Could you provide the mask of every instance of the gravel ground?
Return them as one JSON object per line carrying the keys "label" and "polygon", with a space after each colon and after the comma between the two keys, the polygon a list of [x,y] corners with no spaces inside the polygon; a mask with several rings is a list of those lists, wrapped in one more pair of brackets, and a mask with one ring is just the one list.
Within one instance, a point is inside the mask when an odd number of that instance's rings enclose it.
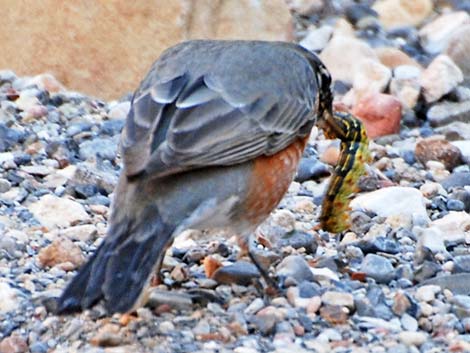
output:
{"label": "gravel ground", "polygon": [[[470,92],[465,65],[448,51],[451,31],[447,26],[470,23],[466,1],[440,1],[429,14],[412,13],[423,16],[424,24],[404,23],[392,30],[388,22],[367,6],[374,1],[355,3],[335,0],[321,10],[295,8],[296,34],[304,45],[322,52],[335,77],[343,77],[326,53],[340,33],[349,32],[349,39],[366,51],[386,46],[397,48],[418,66],[418,76],[405,64],[374,71],[371,63],[356,80],[338,79],[334,86],[338,105],[351,107],[357,113],[364,87],[401,102],[399,133],[385,134],[392,122],[375,119],[365,122],[379,131],[370,146],[373,157],[370,173],[360,183],[361,193],[352,201],[352,230],[340,235],[315,230],[330,167],[338,151],[337,142],[325,140],[320,132],[314,131],[297,176],[277,210],[259,230],[258,256],[287,289],[282,295],[265,296],[257,270],[246,258],[239,259],[236,241],[219,233],[186,232],[178,238],[164,260],[164,283],[152,288],[148,305],[131,316],[106,317],[100,305],[81,314],[59,317],[47,311],[80,265],[96,249],[105,233],[110,202],[120,167],[117,145],[129,103],[128,98],[107,103],[73,92],[57,91],[59,84],[47,75],[25,78],[8,71],[0,71],[0,352],[230,352],[243,353],[272,352],[361,353],[470,352]],[[470,36],[458,35],[465,50]],[[454,18],[434,24],[444,14]],[[449,56],[438,58],[445,51]],[[385,84],[376,84],[385,77]]]}

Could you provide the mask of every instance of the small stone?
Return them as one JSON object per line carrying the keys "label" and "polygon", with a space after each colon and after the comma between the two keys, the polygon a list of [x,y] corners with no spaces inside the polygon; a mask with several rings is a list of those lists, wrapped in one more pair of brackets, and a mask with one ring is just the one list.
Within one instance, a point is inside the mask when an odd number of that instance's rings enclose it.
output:
{"label": "small stone", "polygon": [[60,231],[60,234],[65,237],[71,240],[77,240],[85,242],[88,241],[96,236],[98,231],[96,227],[93,225],[89,224],[85,224],[83,225],[79,225],[67,228]]}
{"label": "small stone", "polygon": [[423,48],[429,53],[434,54],[441,53],[448,45],[453,33],[464,25],[470,24],[470,15],[463,11],[459,11],[443,14],[439,16],[431,22],[427,24],[420,29],[419,34]]}
{"label": "small stone", "polygon": [[375,2],[372,8],[378,13],[380,21],[387,29],[418,25],[428,17],[432,13],[433,5],[431,0],[415,0],[411,2],[398,0],[382,0]]}
{"label": "small stone", "polygon": [[309,298],[306,308],[306,313],[310,315],[313,315],[317,313],[320,308],[322,303],[321,301],[321,297],[317,296],[313,296],[315,297]]}
{"label": "small stone", "polygon": [[420,83],[423,88],[424,96],[427,102],[430,103],[437,101],[443,96],[456,88],[459,83],[463,81],[463,76],[462,72],[456,64],[446,55],[441,54],[435,58],[427,68],[422,72]]}
{"label": "small stone", "polygon": [[395,314],[399,316],[401,316],[411,307],[411,303],[409,298],[408,297],[404,292],[400,291],[398,291],[395,295],[393,299],[392,309]]}
{"label": "small stone", "polygon": [[458,173],[453,173],[441,182],[441,185],[447,190],[448,190],[455,188],[460,187],[470,186],[470,172],[456,172]]}
{"label": "small stone", "polygon": [[374,59],[364,59],[358,66],[355,72],[353,84],[353,88],[356,94],[356,98],[359,99],[375,93],[379,93],[384,92],[391,78],[392,74],[391,70],[387,67]]}
{"label": "small stone", "polygon": [[434,285],[426,285],[419,287],[416,291],[416,292],[415,296],[417,300],[425,302],[430,302],[434,300],[435,299],[435,295],[439,293],[441,290],[440,286]]}
{"label": "small stone", "polygon": [[460,150],[449,142],[441,138],[430,137],[420,141],[416,144],[415,153],[416,159],[422,163],[422,164],[426,164],[430,160],[442,162],[445,166],[447,170],[451,170],[460,164],[462,159]]}
{"label": "small stone", "polygon": [[234,283],[246,286],[247,285],[251,284],[253,280],[259,278],[260,274],[256,266],[250,263],[243,261],[238,261],[234,263],[234,264],[218,268],[212,275],[212,279],[219,283],[226,284],[230,284]]}
{"label": "small stone", "polygon": [[276,268],[277,275],[284,278],[293,278],[297,283],[301,283],[304,281],[313,281],[314,277],[312,272],[308,264],[303,256],[294,255],[290,255],[283,259],[282,261]]}
{"label": "small stone", "polygon": [[453,140],[452,145],[456,147],[460,150],[462,158],[465,163],[470,166],[470,140],[465,140],[461,141],[454,141]]}
{"label": "small stone", "polygon": [[301,158],[295,178],[295,182],[296,181],[301,183],[310,180],[314,180],[325,176],[331,174],[327,166],[314,157],[309,158]]}
{"label": "small stone", "polygon": [[470,42],[469,40],[470,36],[470,25],[467,24],[453,31],[449,38],[447,42],[447,46],[444,52],[447,55],[452,59],[461,70],[466,79],[470,77],[470,52],[469,48]]}
{"label": "small stone", "polygon": [[379,283],[388,283],[395,278],[395,272],[392,263],[385,257],[373,254],[367,254],[364,259],[363,263],[361,265],[360,271],[365,273],[369,277],[373,278]]}
{"label": "small stone", "polygon": [[161,333],[165,335],[168,335],[174,333],[176,329],[174,324],[170,321],[164,321],[159,323],[158,328]]}
{"label": "small stone", "polygon": [[19,306],[20,303],[19,298],[20,292],[12,287],[8,283],[0,282],[0,298],[3,298],[0,302],[0,313],[3,314],[16,310]]}
{"label": "small stone", "polygon": [[364,124],[369,138],[374,138],[380,136],[397,133],[400,129],[400,124],[402,115],[401,104],[396,98],[391,95],[380,93],[374,93],[363,97],[357,102],[353,109],[353,114],[359,118]]}
{"label": "small stone", "polygon": [[222,263],[212,256],[206,256],[203,261],[204,267],[204,271],[207,278],[212,278],[213,275],[216,270],[222,266]]}
{"label": "small stone", "polygon": [[470,273],[457,273],[459,274],[446,275],[428,279],[422,284],[435,284],[439,286],[443,289],[447,289],[452,292],[455,296],[457,294],[468,295],[470,292]]}
{"label": "small stone", "polygon": [[350,207],[354,210],[362,210],[368,212],[372,212],[382,217],[386,217],[400,215],[412,215],[426,219],[428,218],[426,208],[426,202],[420,191],[414,188],[408,187],[388,187],[361,195],[352,200]]}
{"label": "small stone", "polygon": [[280,247],[284,247],[289,246],[296,249],[304,248],[308,254],[315,254],[316,250],[317,250],[318,246],[317,242],[313,235],[309,233],[296,231],[290,233],[286,233],[282,238],[280,238],[277,244]]}
{"label": "small stone", "polygon": [[130,109],[130,105],[131,105],[129,101],[126,101],[118,103],[111,108],[108,113],[108,117],[113,120],[124,120],[126,117]]}
{"label": "small stone", "polygon": [[333,28],[330,26],[322,26],[322,27],[309,30],[307,34],[299,43],[301,46],[311,51],[320,51],[324,49],[331,37],[333,33]]}
{"label": "small stone", "polygon": [[30,205],[29,209],[36,219],[43,225],[49,228],[62,227],[68,227],[79,222],[86,222],[90,220],[90,217],[81,204],[70,199],[60,198],[49,194],[43,196],[36,202]]}
{"label": "small stone", "polygon": [[121,345],[123,343],[123,339],[122,334],[119,333],[120,328],[118,324],[108,323],[103,326],[98,330],[97,334],[90,339],[90,343],[96,346],[105,347],[113,347]]}
{"label": "small stone", "polygon": [[408,331],[417,331],[418,329],[418,322],[415,318],[410,315],[406,313],[402,316],[401,321],[401,323],[403,328]]}
{"label": "small stone", "polygon": [[65,88],[53,75],[46,73],[35,76],[29,80],[27,84],[28,86],[32,85],[36,85],[39,89],[44,90],[45,90],[51,93],[55,93],[63,91],[65,91]]}
{"label": "small stone", "polygon": [[0,193],[4,193],[10,190],[11,188],[11,184],[8,180],[1,178],[0,179]]}
{"label": "small stone", "polygon": [[203,319],[201,319],[192,330],[195,336],[201,336],[206,335],[210,333],[211,329],[210,325],[207,320]]}
{"label": "small stone", "polygon": [[357,67],[359,66],[363,59],[374,59],[378,60],[374,51],[367,43],[355,38],[341,35],[334,35],[322,52],[320,57],[332,75],[333,80],[340,80],[350,84],[353,83]]}
{"label": "small stone", "polygon": [[273,332],[276,325],[283,318],[280,314],[278,309],[272,306],[268,306],[261,310],[254,316],[250,320],[263,335],[267,335]]}
{"label": "small stone", "polygon": [[379,48],[375,48],[375,51],[381,63],[391,69],[394,69],[401,66],[412,67],[416,68],[420,73],[421,69],[421,65],[405,53],[399,49],[392,47],[381,47]]}
{"label": "small stone", "polygon": [[58,238],[46,247],[40,250],[38,256],[39,261],[42,267],[51,267],[59,265],[66,265],[67,270],[73,270],[77,268],[84,263],[85,259],[81,251],[80,247],[73,242],[67,238]]}
{"label": "small stone", "polygon": [[404,331],[399,333],[399,337],[400,341],[409,346],[416,346],[418,347],[422,345],[428,339],[428,335],[425,333],[420,331],[418,332],[408,331]]}
{"label": "small stone", "polygon": [[464,211],[460,212],[452,211],[443,217],[432,222],[431,226],[435,227],[441,231],[443,235],[443,240],[450,242],[462,242],[465,238],[465,234],[470,228],[470,214]]}
{"label": "small stone", "polygon": [[399,100],[404,107],[409,109],[413,109],[416,105],[420,94],[421,88],[419,80],[420,74],[420,70],[413,66],[403,66],[405,65],[396,67],[394,72],[394,76],[390,83],[390,93]]}
{"label": "small stone", "polygon": [[349,293],[340,292],[334,291],[326,291],[321,297],[323,303],[327,305],[343,306],[347,307],[351,310],[355,309],[354,308],[354,300],[353,296]]}
{"label": "small stone", "polygon": [[28,345],[25,339],[24,338],[17,335],[11,335],[11,336],[4,338],[0,343],[0,352],[3,353],[24,353],[28,352]]}
{"label": "small stone", "polygon": [[332,324],[344,324],[348,321],[349,315],[348,310],[341,306],[327,305],[323,305],[320,309],[320,314],[323,319],[328,322]]}
{"label": "small stone", "polygon": [[427,119],[432,126],[441,126],[452,123],[459,122],[468,122],[470,118],[470,101],[458,102],[452,102],[444,101],[444,102],[435,104],[427,111],[426,115]]}
{"label": "small stone", "polygon": [[164,291],[156,289],[152,289],[149,293],[147,305],[151,307],[157,307],[165,305],[180,310],[187,310],[193,308],[193,304],[190,294],[181,292],[179,293],[172,291]]}
{"label": "small stone", "polygon": [[96,159],[97,156],[108,160],[112,160],[116,157],[117,145],[116,141],[110,138],[95,138],[95,139],[82,142],[79,147],[80,149],[80,156],[83,160],[92,159]]}
{"label": "small stone", "polygon": [[453,265],[452,272],[455,273],[461,273],[463,272],[470,273],[470,255],[461,255],[459,256],[455,256],[453,260],[455,261],[453,261],[454,267]]}
{"label": "small stone", "polygon": [[265,305],[264,301],[260,298],[257,298],[251,302],[246,308],[243,312],[247,315],[253,315],[255,314],[265,306]]}

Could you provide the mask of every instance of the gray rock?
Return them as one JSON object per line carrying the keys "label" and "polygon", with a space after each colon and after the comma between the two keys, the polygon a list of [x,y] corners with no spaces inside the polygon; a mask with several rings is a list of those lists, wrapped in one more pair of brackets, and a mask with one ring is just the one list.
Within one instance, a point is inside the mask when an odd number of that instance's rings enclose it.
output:
{"label": "gray rock", "polygon": [[304,257],[297,255],[291,255],[287,257],[277,266],[276,271],[278,276],[285,279],[289,277],[293,279],[298,283],[302,283],[304,281],[314,281],[314,276],[310,269],[310,268]]}
{"label": "gray rock", "polygon": [[309,233],[297,231],[293,231],[285,234],[280,238],[277,244],[279,248],[280,247],[290,246],[294,248],[294,249],[305,248],[306,252],[310,254],[315,254],[318,246],[317,242],[313,235]]}
{"label": "gray rock", "polygon": [[428,120],[432,126],[441,126],[455,122],[468,122],[470,119],[470,101],[458,102],[450,102],[446,101],[444,102],[435,104],[428,110],[426,115]]}
{"label": "gray rock", "polygon": [[447,190],[457,187],[469,186],[470,184],[470,172],[460,172],[456,173],[453,173],[448,177],[441,182],[441,185]]}
{"label": "gray rock", "polygon": [[167,291],[163,291],[156,289],[152,289],[149,294],[147,305],[151,307],[157,307],[164,304],[168,305],[173,308],[178,309],[189,309],[193,307],[193,303],[192,298],[189,294],[185,293],[180,293],[173,291],[169,292]]}
{"label": "gray rock", "polygon": [[82,142],[79,147],[80,147],[80,157],[84,160],[93,159],[99,157],[109,160],[113,160],[116,156],[117,148],[117,142],[115,139],[105,138],[95,138],[95,139]]}
{"label": "gray rock", "polygon": [[373,254],[367,254],[361,266],[361,272],[363,272],[369,277],[373,278],[379,283],[388,283],[395,278],[395,272],[392,264],[389,259],[385,258],[385,257]]}
{"label": "gray rock", "polygon": [[234,263],[234,264],[218,268],[212,275],[212,279],[219,283],[226,284],[230,284],[234,283],[242,285],[247,285],[251,284],[253,280],[259,278],[260,274],[257,268],[254,264],[244,261],[238,261]]}
{"label": "gray rock", "polygon": [[428,279],[422,283],[422,285],[433,284],[439,285],[443,289],[447,289],[451,291],[455,295],[459,294],[464,295],[470,295],[470,273],[457,273],[459,274],[446,275]]}

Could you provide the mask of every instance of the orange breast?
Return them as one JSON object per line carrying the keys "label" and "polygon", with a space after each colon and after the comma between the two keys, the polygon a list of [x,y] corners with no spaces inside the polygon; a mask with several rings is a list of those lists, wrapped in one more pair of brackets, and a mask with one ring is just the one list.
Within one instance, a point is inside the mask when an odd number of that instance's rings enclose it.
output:
{"label": "orange breast", "polygon": [[279,203],[286,192],[295,174],[300,159],[307,142],[308,136],[300,138],[283,150],[271,156],[266,156],[258,157],[254,162],[253,171],[250,178],[247,197],[243,203],[243,211],[241,217],[245,218],[249,223],[258,225],[266,219],[271,212]]}

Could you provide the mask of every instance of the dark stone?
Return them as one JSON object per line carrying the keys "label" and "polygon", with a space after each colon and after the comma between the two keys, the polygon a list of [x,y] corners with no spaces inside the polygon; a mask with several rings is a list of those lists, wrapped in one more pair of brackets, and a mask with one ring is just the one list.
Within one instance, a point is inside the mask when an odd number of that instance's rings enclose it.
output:
{"label": "dark stone", "polygon": [[422,265],[418,267],[415,271],[414,276],[415,281],[419,283],[425,281],[425,280],[435,276],[436,273],[441,269],[439,265],[433,262],[429,261],[424,261]]}
{"label": "dark stone", "polygon": [[458,190],[454,190],[450,195],[451,198],[457,200],[461,201],[464,205],[464,209],[466,212],[470,212],[470,191],[469,191],[462,189],[456,189]]}
{"label": "dark stone", "polygon": [[314,254],[316,252],[318,245],[313,235],[305,232],[294,231],[284,234],[282,237],[277,243],[278,247],[283,247],[290,246],[294,248],[294,249],[305,248],[306,252]]}
{"label": "dark stone", "polygon": [[231,265],[221,267],[216,270],[212,275],[212,279],[219,283],[228,284],[232,284],[234,283],[242,285],[248,285],[252,283],[253,279],[256,279],[260,277],[260,274],[256,266],[251,263],[243,261],[238,261]]}
{"label": "dark stone", "polygon": [[454,199],[449,199],[447,202],[447,209],[450,211],[462,211],[465,209],[465,205],[462,201]]}
{"label": "dark stone", "polygon": [[3,152],[9,149],[13,146],[18,143],[20,143],[24,140],[25,136],[26,133],[19,131],[15,129],[9,128],[4,124],[0,123],[0,152]]}
{"label": "dark stone", "polygon": [[460,273],[464,272],[466,273],[470,273],[470,255],[459,255],[461,256],[457,256],[453,259],[454,263],[453,273]]}
{"label": "dark stone", "polygon": [[412,165],[417,162],[415,156],[414,151],[410,150],[404,150],[401,155],[403,159],[404,159],[407,164]]}
{"label": "dark stone", "polygon": [[98,189],[96,185],[92,184],[79,184],[74,187],[76,195],[80,198],[88,198],[94,196],[98,191]]}
{"label": "dark stone", "polygon": [[381,252],[386,253],[392,254],[396,254],[400,252],[400,246],[398,242],[392,239],[385,237],[377,237],[371,240],[361,240],[354,245],[361,249],[364,254]]}
{"label": "dark stone", "polygon": [[363,272],[369,277],[374,279],[378,283],[386,284],[393,280],[396,276],[393,266],[389,259],[385,258],[385,257],[369,253],[371,254],[366,255],[360,269],[362,273]]}
{"label": "dark stone", "polygon": [[110,160],[114,160],[116,155],[117,147],[117,143],[109,138],[94,138],[96,139],[84,141],[80,145],[80,156],[83,160],[95,158],[100,157],[104,159]]}
{"label": "dark stone", "polygon": [[456,172],[458,173],[453,173],[441,182],[441,184],[446,190],[450,190],[451,188],[469,186],[470,184],[470,172]]}
{"label": "dark stone", "polygon": [[311,157],[307,158],[302,158],[299,165],[295,179],[295,181],[299,182],[303,182],[309,180],[314,180],[329,175],[330,173],[328,166],[321,162],[315,157]]}
{"label": "dark stone", "polygon": [[431,278],[427,280],[422,282],[421,285],[425,285],[432,284],[439,285],[441,288],[450,290],[454,295],[460,294],[463,295],[470,295],[470,273],[458,273],[456,274],[448,275]]}
{"label": "dark stone", "polygon": [[86,122],[81,122],[79,123],[72,124],[67,128],[66,133],[67,135],[71,137],[76,135],[82,132],[89,131],[91,130],[94,125],[92,123]]}

